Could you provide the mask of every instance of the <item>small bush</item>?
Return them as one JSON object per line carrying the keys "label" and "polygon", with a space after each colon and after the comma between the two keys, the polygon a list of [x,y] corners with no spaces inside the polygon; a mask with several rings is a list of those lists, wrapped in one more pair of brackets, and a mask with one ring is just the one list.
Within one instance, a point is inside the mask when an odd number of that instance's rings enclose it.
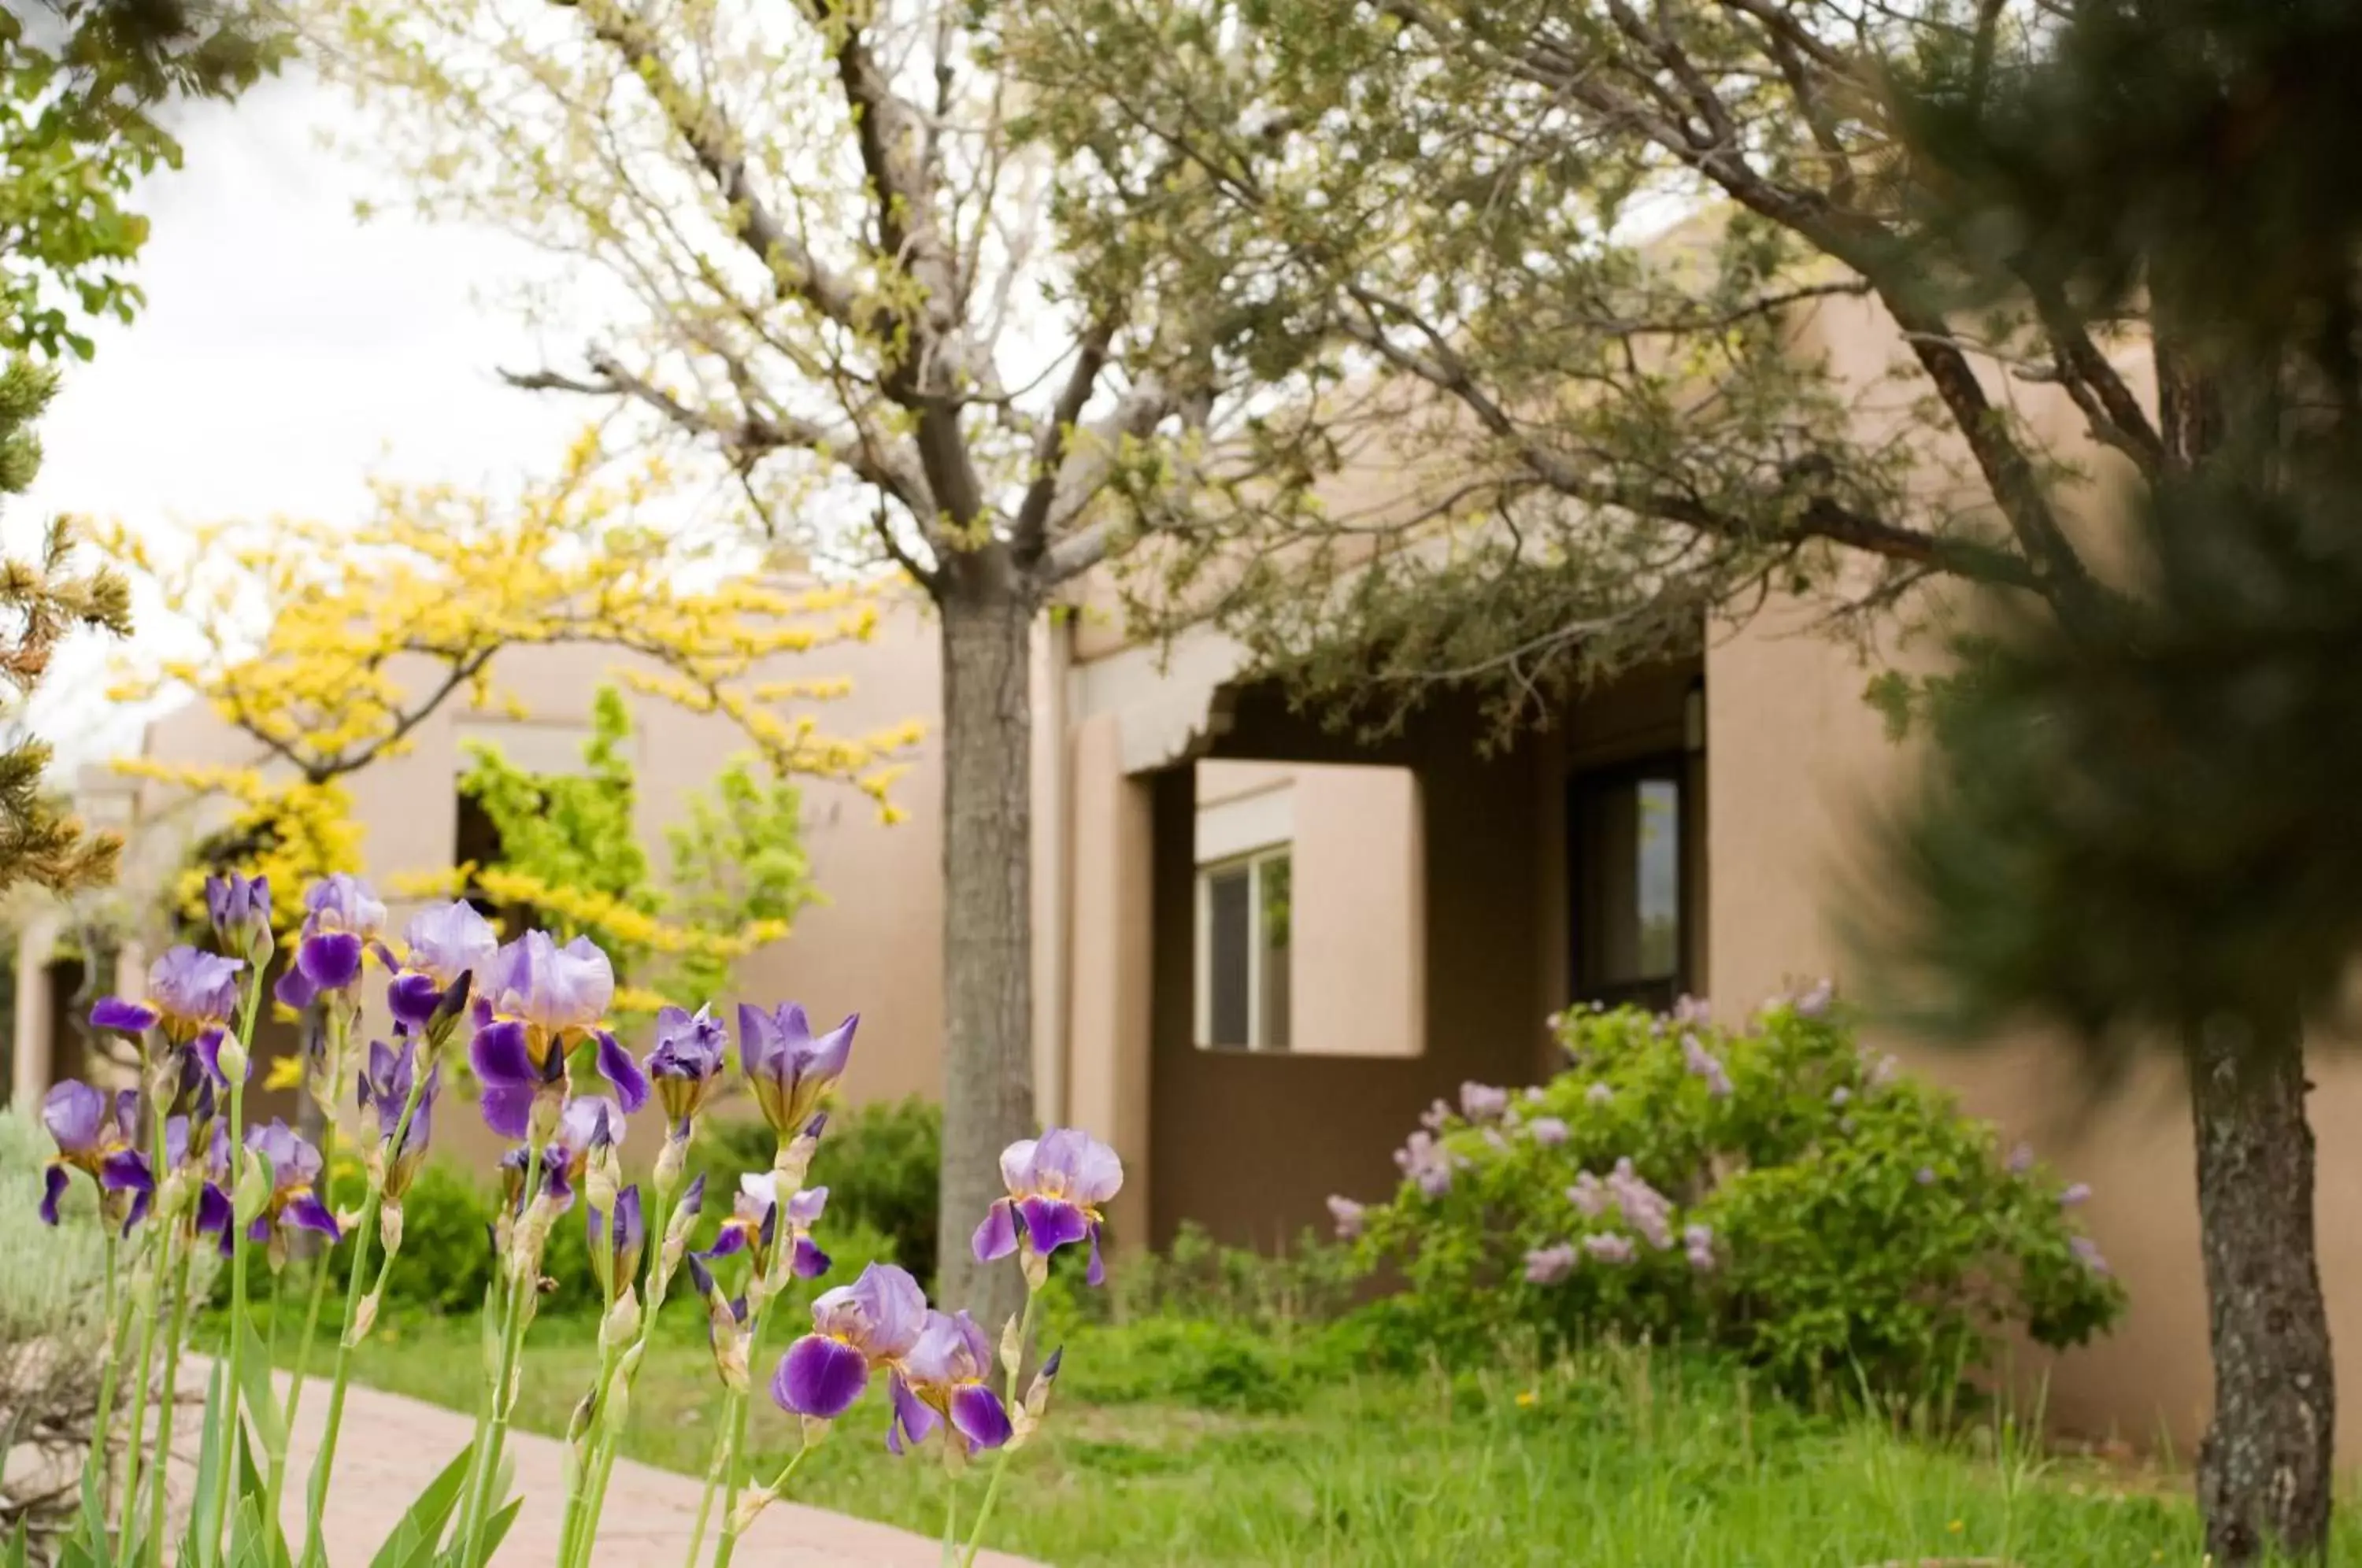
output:
{"label": "small bush", "polygon": [[[880,1101],[833,1110],[807,1180],[830,1189],[827,1224],[864,1224],[892,1241],[894,1260],[922,1281],[933,1281],[936,1272],[942,1126],[941,1107],[914,1095],[899,1101]],[[775,1136],[761,1121],[712,1119],[701,1124],[698,1156],[717,1196],[733,1192],[740,1173],[771,1168]]]}
{"label": "small bush", "polygon": [[1794,1391],[1829,1385],[1886,1396],[1950,1397],[2013,1326],[2049,1347],[2080,1343],[2116,1320],[2124,1294],[2069,1212],[2078,1195],[2021,1152],[2005,1156],[1989,1125],[1962,1115],[1949,1097],[1865,1055],[1826,996],[1769,1006],[1745,1032],[1712,1028],[1697,1008],[1669,1017],[1583,1010],[1560,1021],[1572,1066],[1547,1084],[1520,1093],[1467,1085],[1459,1109],[1438,1104],[1396,1158],[1406,1178],[1392,1202],[1342,1212],[1364,1268],[1397,1270],[1409,1289],[1385,1315],[1416,1343],[1479,1352],[1507,1337],[1562,1343],[1602,1335],[1716,1345],[1736,1352]]}

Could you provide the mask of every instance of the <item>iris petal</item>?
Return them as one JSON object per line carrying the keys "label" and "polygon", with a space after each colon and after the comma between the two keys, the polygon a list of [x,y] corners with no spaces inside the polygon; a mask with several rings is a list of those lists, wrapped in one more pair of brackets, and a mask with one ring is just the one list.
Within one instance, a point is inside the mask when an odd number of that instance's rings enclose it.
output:
{"label": "iris petal", "polygon": [[325,1236],[332,1242],[340,1239],[340,1231],[333,1215],[316,1195],[306,1192],[291,1201],[284,1211],[286,1220],[296,1227],[315,1231]]}
{"label": "iris petal", "polygon": [[772,1382],[774,1402],[792,1413],[833,1419],[850,1408],[866,1386],[869,1376],[868,1363],[858,1351],[840,1341],[815,1333],[798,1340],[782,1357]]}
{"label": "iris petal", "polygon": [[94,1007],[90,1015],[91,1024],[95,1028],[116,1031],[136,1035],[154,1027],[160,1017],[156,1008],[142,1003],[115,997],[101,999]]}
{"label": "iris petal", "polygon": [[442,997],[442,991],[432,977],[415,972],[397,975],[387,988],[387,1006],[397,1021],[414,1030],[422,1029],[430,1021]]}
{"label": "iris petal", "polygon": [[470,1059],[479,1077],[486,1085],[531,1086],[539,1079],[528,1049],[525,1027],[516,1021],[501,1021],[477,1031],[470,1046]]}
{"label": "iris petal", "polygon": [[1017,1250],[1017,1239],[1010,1200],[1004,1198],[994,1202],[975,1232],[972,1242],[974,1255],[978,1262],[991,1262],[1009,1256]]}
{"label": "iris petal", "polygon": [[54,1227],[60,1223],[59,1204],[68,1187],[70,1177],[65,1165],[52,1162],[46,1169],[44,1180],[44,1194],[38,1211],[44,1223]]}
{"label": "iris petal", "polygon": [[1092,1226],[1086,1213],[1075,1205],[1052,1198],[1028,1198],[1018,1204],[1029,1243],[1037,1252],[1047,1256],[1062,1246],[1079,1242],[1087,1239]]}
{"label": "iris petal", "polygon": [[999,1448],[1009,1440],[1013,1428],[999,1397],[981,1384],[967,1384],[955,1388],[949,1402],[949,1421],[969,1441],[972,1450]]}
{"label": "iris petal", "polygon": [[531,1085],[503,1084],[494,1085],[488,1082],[480,1092],[480,1107],[487,1125],[496,1133],[505,1138],[523,1139],[528,1135],[535,1090]]}
{"label": "iris petal", "polygon": [[305,937],[298,950],[297,966],[302,975],[319,989],[341,989],[353,984],[359,977],[363,951],[362,938],[349,931],[338,931]]}
{"label": "iris petal", "polygon": [[790,1261],[791,1271],[796,1277],[808,1280],[823,1276],[832,1265],[832,1258],[807,1236],[799,1235],[796,1239]]}
{"label": "iris petal", "polygon": [[650,1088],[648,1079],[640,1066],[611,1033],[602,1031],[598,1037],[597,1066],[599,1071],[615,1089],[625,1114],[637,1111],[648,1098]]}

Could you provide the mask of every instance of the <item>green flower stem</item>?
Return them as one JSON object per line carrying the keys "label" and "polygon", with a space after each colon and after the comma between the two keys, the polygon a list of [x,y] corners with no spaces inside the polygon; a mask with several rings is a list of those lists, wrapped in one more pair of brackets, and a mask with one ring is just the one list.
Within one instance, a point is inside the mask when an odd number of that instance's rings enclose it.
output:
{"label": "green flower stem", "polygon": [[[1001,1485],[1013,1454],[1013,1445],[1005,1442],[997,1456],[958,1568],[973,1568]],[[1021,1407],[1020,1375],[1023,1363],[1023,1348],[1031,1346],[1039,1295],[1030,1285],[1019,1334],[1021,1351],[1015,1364],[1008,1368],[1006,1398],[1010,1414],[1013,1419]],[[944,1441],[954,1441],[955,1434],[946,1428]]]}
{"label": "green flower stem", "polygon": [[123,1349],[129,1337],[133,1294],[120,1289],[119,1272],[119,1237],[111,1226],[101,1226],[105,1234],[105,1319],[109,1327],[89,1451],[85,1456],[83,1490],[92,1491],[94,1481],[104,1484],[105,1456],[109,1451],[115,1399]]}
{"label": "green flower stem", "polygon": [[734,1542],[727,1526],[736,1507],[740,1488],[736,1464],[744,1448],[751,1389],[758,1374],[760,1334],[769,1306],[785,1288],[789,1260],[794,1249],[784,1221],[784,1208],[789,1199],[784,1192],[778,1198],[782,1223],[766,1273],[763,1288],[751,1300],[747,1328],[748,1373],[746,1388],[733,1391],[735,1408],[728,1440],[730,1446],[722,1478],[724,1488],[724,1535],[716,1555],[714,1568],[724,1568]]}
{"label": "green flower stem", "polygon": [[[495,1483],[514,1402],[513,1388],[525,1330],[530,1319],[530,1297],[536,1287],[532,1270],[516,1266],[524,1260],[516,1252],[516,1234],[513,1228],[511,1239],[512,1259],[506,1260],[511,1273],[504,1314],[499,1360],[493,1383],[491,1416],[476,1465],[459,1568],[477,1568],[483,1554],[483,1540],[492,1510],[490,1494]],[[539,1192],[543,1145],[529,1144],[518,1225],[529,1223],[542,1199]]]}
{"label": "green flower stem", "polygon": [[[292,1432],[308,1374],[309,1360],[324,1303],[326,1282],[331,1273],[328,1245],[316,1248],[311,1265],[311,1287],[304,1323],[291,1375],[291,1383],[283,1404],[281,1426]],[[323,1119],[320,1142],[324,1175],[333,1189],[334,1150],[338,1126],[333,1114]]]}
{"label": "green flower stem", "polygon": [[724,1419],[717,1434],[713,1454],[707,1470],[684,1568],[697,1568],[710,1519],[712,1506],[723,1470],[730,1462],[733,1449],[727,1437],[738,1406],[725,1406]]}
{"label": "green flower stem", "polygon": [[600,1429],[603,1422],[603,1410],[622,1353],[602,1343],[584,1430],[569,1445],[574,1451],[567,1473],[567,1495],[557,1563],[564,1568],[578,1559],[595,1471]]}
{"label": "green flower stem", "polygon": [[[233,1475],[237,1469],[236,1435],[240,1429],[241,1357],[249,1318],[247,1296],[248,1225],[235,1212],[247,1165],[243,1112],[247,1070],[241,1070],[229,1082],[226,1134],[230,1140],[230,1192],[232,1196],[231,1315],[224,1392],[225,1416],[223,1434],[227,1460],[216,1467],[213,1518],[219,1529],[227,1521]],[[237,1038],[249,1071],[251,1045],[261,991],[262,964],[250,965]],[[218,1541],[200,1544],[203,1554],[212,1555]]]}
{"label": "green flower stem", "polygon": [[[304,1562],[325,1564],[324,1524],[326,1493],[333,1470],[349,1377],[351,1352],[358,1341],[357,1327],[371,1238],[377,1231],[382,1206],[382,1180],[373,1172],[369,1180],[367,1196],[353,1241],[353,1256],[348,1270],[343,1323],[331,1377],[329,1404],[319,1450],[307,1485]],[[392,1146],[399,1151],[423,1094],[426,1074],[423,1070],[414,1073],[411,1089],[396,1126]],[[266,1496],[266,1517],[275,1518],[283,1489],[284,1454],[274,1465]],[[327,1272],[325,1248],[316,1264],[311,1314],[316,1320],[320,1297],[317,1279]],[[297,1385],[291,1389],[285,1408],[290,1433],[301,1388],[299,1369]],[[379,1299],[392,1260],[390,1253],[381,1265],[370,1297]],[[307,1352],[313,1329],[307,1322],[304,1348]],[[324,1154],[323,1171],[329,1169]]]}
{"label": "green flower stem", "polygon": [[190,1279],[196,1238],[193,1228],[179,1240],[177,1267],[167,1263],[171,1281],[156,1460],[149,1481],[149,1507],[146,1555],[154,1568],[163,1564],[168,1463],[176,1401],[180,1353],[185,1333]]}
{"label": "green flower stem", "polygon": [[[118,1527],[127,1540],[134,1515],[138,1476],[145,1443],[145,1420],[149,1387],[149,1370],[158,1326],[158,1297],[168,1275],[171,1259],[166,1237],[149,1244],[152,1264],[138,1279],[131,1293],[141,1321],[139,1347],[135,1362],[137,1380],[132,1392],[131,1420],[127,1447]],[[151,1168],[160,1178],[165,1167],[164,1118],[160,1107],[151,1108]]]}
{"label": "green flower stem", "polygon": [[[729,1568],[743,1528],[734,1507],[733,1514],[725,1521],[723,1531],[717,1548],[712,1568]],[[774,1479],[763,1491],[775,1499],[784,1492],[795,1472],[814,1446],[808,1437]]]}
{"label": "green flower stem", "polygon": [[[604,1496],[624,1436],[620,1424],[611,1430],[603,1418],[611,1373],[602,1365],[600,1387],[600,1424],[593,1429],[592,1461],[584,1524],[571,1557],[560,1555],[561,1568],[588,1568],[603,1507]],[[662,1265],[662,1241],[647,1273],[648,1295],[634,1342],[622,1358],[624,1389],[627,1398],[645,1358],[656,1319],[668,1296],[670,1275]],[[653,1212],[663,1217],[668,1231],[679,1180],[665,1181],[660,1175],[655,1187]]]}
{"label": "green flower stem", "polygon": [[[688,1558],[689,1568],[694,1568],[701,1551],[715,1492],[726,1483],[725,1510],[734,1508],[738,1490],[734,1472],[744,1445],[748,1419],[749,1403],[746,1391],[734,1391],[723,1430],[719,1436],[716,1458],[709,1471]],[[749,1382],[752,1386],[753,1326],[750,1319]],[[714,1568],[726,1561],[718,1546]],[[724,1541],[728,1540],[728,1512],[724,1513]]]}
{"label": "green flower stem", "polygon": [[[349,1375],[350,1353],[356,1341],[355,1329],[362,1296],[360,1287],[366,1270],[378,1205],[372,1197],[355,1236],[347,1286],[343,1328],[333,1368],[328,1407],[320,1448],[315,1460],[307,1488],[304,1562],[325,1564],[324,1518],[328,1482],[333,1471]],[[283,1482],[283,1463],[276,1465],[266,1500],[266,1518],[275,1518]]]}

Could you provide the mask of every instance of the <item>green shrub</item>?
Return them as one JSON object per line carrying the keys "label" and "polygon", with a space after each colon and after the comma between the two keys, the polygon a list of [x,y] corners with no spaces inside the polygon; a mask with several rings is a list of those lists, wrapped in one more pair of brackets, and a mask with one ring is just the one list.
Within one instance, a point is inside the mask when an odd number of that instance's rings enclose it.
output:
{"label": "green shrub", "polygon": [[[830,1188],[826,1226],[866,1225],[892,1241],[894,1260],[923,1282],[936,1275],[942,1112],[933,1102],[914,1096],[897,1101],[880,1101],[833,1110],[807,1179],[810,1186]],[[713,1191],[725,1204],[741,1173],[771,1168],[775,1136],[761,1121],[713,1119],[701,1125],[698,1156]]]}
{"label": "green shrub", "polygon": [[2079,1197],[2022,1151],[2004,1157],[1991,1126],[1962,1115],[1949,1097],[1866,1055],[1823,994],[1769,1006],[1745,1032],[1711,1028],[1698,1008],[1661,1019],[1636,1010],[1575,1010],[1560,1021],[1572,1066],[1547,1084],[1520,1093],[1466,1085],[1460,1109],[1438,1105],[1396,1156],[1406,1178],[1392,1201],[1340,1214],[1346,1229],[1360,1228],[1362,1266],[1396,1270],[1409,1289],[1384,1311],[1412,1343],[1478,1353],[1505,1337],[1540,1337],[1547,1345],[1608,1334],[1732,1349],[1792,1389],[1860,1386],[1880,1396],[1949,1397],[2013,1327],[2049,1347],[2081,1343],[2119,1317],[2124,1295],[2069,1211]]}

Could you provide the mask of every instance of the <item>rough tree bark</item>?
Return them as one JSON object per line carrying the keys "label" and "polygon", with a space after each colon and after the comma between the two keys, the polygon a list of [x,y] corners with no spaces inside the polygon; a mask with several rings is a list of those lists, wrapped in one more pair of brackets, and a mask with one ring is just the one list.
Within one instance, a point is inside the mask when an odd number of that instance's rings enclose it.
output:
{"label": "rough tree bark", "polygon": [[2221,1568],[2240,1568],[2260,1562],[2270,1547],[2307,1561],[2324,1557],[2331,1513],[2334,1394],[2327,1316],[2316,1263],[2314,1219],[2315,1145],[2307,1118],[2301,1028],[2293,1020],[2271,1023],[2278,1037],[2245,1052],[2235,1029],[2202,1029],[2192,1042],[2190,1077],[2196,1137],[2198,1200],[2216,1393],[2213,1416],[2200,1452],[2198,1482],[2210,1561]]}
{"label": "rough tree bark", "polygon": [[970,1248],[972,1232],[1001,1189],[998,1156],[1010,1142],[1032,1135],[1031,948],[1031,714],[1029,684],[1032,597],[997,547],[955,558],[939,596],[944,703],[945,1004],[946,1042],[939,1296],[948,1309],[964,1307],[988,1326],[1003,1322],[1022,1306],[1023,1282],[1011,1263],[977,1266]]}

